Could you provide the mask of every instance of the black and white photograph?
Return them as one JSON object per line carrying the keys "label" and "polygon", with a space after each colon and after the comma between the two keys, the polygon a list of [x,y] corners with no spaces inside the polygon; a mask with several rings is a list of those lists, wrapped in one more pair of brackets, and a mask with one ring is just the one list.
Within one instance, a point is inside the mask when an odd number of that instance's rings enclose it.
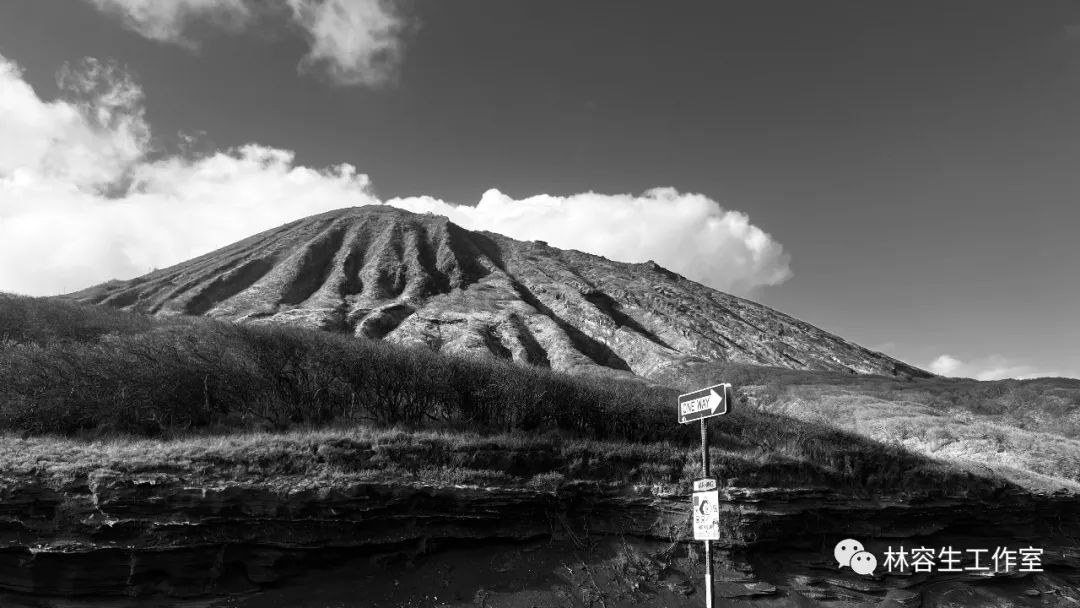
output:
{"label": "black and white photograph", "polygon": [[1080,29],[1078,0],[0,0],[0,608],[1063,608],[1080,606]]}

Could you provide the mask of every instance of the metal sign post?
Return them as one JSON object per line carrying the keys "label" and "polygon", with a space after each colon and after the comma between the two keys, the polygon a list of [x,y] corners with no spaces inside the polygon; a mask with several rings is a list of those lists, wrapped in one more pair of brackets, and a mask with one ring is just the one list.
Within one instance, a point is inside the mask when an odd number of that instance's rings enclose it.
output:
{"label": "metal sign post", "polygon": [[[711,546],[711,540],[708,538],[704,538],[705,560],[705,572],[706,604],[707,608],[713,608],[713,580]],[[709,462],[708,439],[706,424],[706,420],[703,416],[700,420],[701,445],[702,455],[702,474],[703,478],[708,478],[709,474]]]}
{"label": "metal sign post", "polygon": [[695,540],[703,540],[705,549],[705,586],[706,608],[713,608],[713,580],[711,546],[711,540],[719,540],[719,494],[715,479],[709,478],[709,456],[706,418],[729,413],[732,400],[732,388],[730,384],[724,383],[680,395],[678,415],[680,424],[699,420],[701,437],[702,479],[694,481],[694,492],[692,498],[692,512],[694,535]]}

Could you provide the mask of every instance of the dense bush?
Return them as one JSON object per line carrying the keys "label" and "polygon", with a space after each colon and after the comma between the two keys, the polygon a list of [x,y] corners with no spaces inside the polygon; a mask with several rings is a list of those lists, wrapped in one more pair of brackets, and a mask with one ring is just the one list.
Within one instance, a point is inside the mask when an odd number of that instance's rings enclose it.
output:
{"label": "dense bush", "polygon": [[58,302],[44,298],[33,298],[0,293],[0,342],[36,343],[41,344],[63,340],[74,340],[81,341],[92,340],[104,335],[140,333],[157,326],[187,322],[187,318],[177,317],[167,321],[120,311],[104,306],[82,306]]}
{"label": "dense bush", "polygon": [[150,435],[200,429],[262,427],[277,429],[365,421],[387,424],[419,425],[433,421],[496,430],[562,429],[591,437],[645,440],[672,437],[675,392],[635,383],[573,377],[490,358],[451,357],[428,351],[311,330],[278,326],[239,325],[203,320],[159,322],[149,318],[49,300],[6,297],[0,304],[0,319],[6,319],[6,339],[0,343],[0,426],[29,433],[121,432]]}

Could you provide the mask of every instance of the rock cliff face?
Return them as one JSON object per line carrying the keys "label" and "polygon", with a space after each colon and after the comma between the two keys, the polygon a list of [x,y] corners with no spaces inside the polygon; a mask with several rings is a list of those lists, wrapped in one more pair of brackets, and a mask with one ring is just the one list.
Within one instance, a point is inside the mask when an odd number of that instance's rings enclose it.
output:
{"label": "rock cliff face", "polygon": [[[285,478],[270,485],[191,486],[183,476],[167,473],[122,476],[100,471],[58,489],[32,485],[6,486],[0,516],[0,605],[67,606],[72,596],[118,606],[124,597],[191,598],[285,586],[308,569],[359,559],[381,573],[377,578],[431,577],[424,557],[464,546],[484,551],[488,560],[509,542],[545,541],[554,561],[546,565],[534,555],[529,566],[599,577],[603,560],[587,553],[605,545],[616,548],[615,565],[629,586],[591,584],[600,598],[624,595],[646,605],[700,605],[701,599],[684,597],[700,586],[700,565],[677,557],[690,553],[687,484],[640,487],[578,483],[547,492],[517,487],[446,487],[370,484],[288,491]],[[1024,495],[1001,485],[982,499],[924,494],[854,500],[825,489],[723,488],[718,589],[726,597],[776,596],[767,606],[811,606],[805,599],[843,601],[862,606],[1068,605],[1080,560],[1068,540],[1080,534],[1076,497]],[[972,573],[857,576],[831,561],[833,543],[848,536],[862,539],[868,549],[882,556],[886,545],[975,547],[1032,546],[1043,548],[1042,573],[987,575]],[[1061,603],[1016,602],[1011,597],[1031,589]],[[536,605],[591,605],[556,602],[550,584],[534,584],[548,595]],[[968,593],[983,600],[956,603],[956,593]],[[668,550],[626,555],[643,546]],[[414,566],[378,567],[403,560]],[[947,587],[954,603],[938,598]],[[476,605],[466,602],[404,605]],[[497,572],[484,585],[498,587]],[[551,541],[562,538],[563,546],[552,550]],[[584,569],[568,566],[580,559]],[[305,589],[306,598],[320,591]]]}
{"label": "rock cliff face", "polygon": [[575,251],[558,250],[541,242],[520,242],[497,234],[468,231],[439,216],[417,215],[381,205],[334,211],[287,224],[187,262],[128,281],[104,284],[69,296],[77,300],[160,315],[199,315],[239,321],[295,324],[407,344],[423,344],[437,351],[483,353],[563,371],[621,373],[657,378],[686,362],[725,361],[803,369],[844,371],[902,376],[925,376],[929,374],[763,306],[702,286],[652,263],[626,264]]}

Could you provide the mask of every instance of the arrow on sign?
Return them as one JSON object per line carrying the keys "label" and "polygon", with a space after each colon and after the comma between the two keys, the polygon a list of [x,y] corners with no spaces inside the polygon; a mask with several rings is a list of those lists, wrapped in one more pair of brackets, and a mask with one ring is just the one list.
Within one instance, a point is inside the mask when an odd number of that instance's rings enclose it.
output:
{"label": "arrow on sign", "polygon": [[710,393],[708,399],[708,406],[710,411],[710,415],[715,413],[716,410],[722,405],[724,401],[722,396],[715,391],[714,389],[710,389]]}

